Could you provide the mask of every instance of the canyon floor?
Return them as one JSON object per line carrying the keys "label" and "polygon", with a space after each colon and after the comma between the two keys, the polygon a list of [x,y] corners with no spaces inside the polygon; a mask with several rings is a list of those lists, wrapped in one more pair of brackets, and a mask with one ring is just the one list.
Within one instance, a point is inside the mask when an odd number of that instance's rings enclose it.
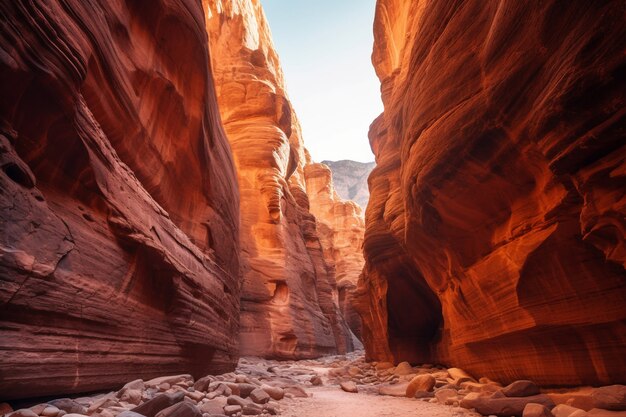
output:
{"label": "canyon floor", "polygon": [[274,415],[286,417],[465,417],[496,416],[625,417],[626,411],[606,411],[626,409],[626,387],[617,385],[598,389],[586,388],[563,393],[543,393],[530,381],[517,381],[505,387],[485,378],[475,379],[460,369],[433,365],[410,366],[406,361],[395,366],[389,363],[365,362],[362,350],[345,355],[328,356],[317,359],[293,361],[278,361],[247,357],[241,358],[235,372],[219,375],[208,375],[198,379],[186,374],[160,377],[145,381],[139,379],[128,383],[119,390],[95,395],[55,399],[11,412],[9,404],[0,404],[0,414],[7,414],[11,417],[212,417],[252,415],[267,417]]}

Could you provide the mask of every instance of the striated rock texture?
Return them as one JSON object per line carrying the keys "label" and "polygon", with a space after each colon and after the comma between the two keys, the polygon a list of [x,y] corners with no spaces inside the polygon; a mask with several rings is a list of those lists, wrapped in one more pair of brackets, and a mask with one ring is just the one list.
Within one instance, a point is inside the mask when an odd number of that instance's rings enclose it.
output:
{"label": "striated rock texture", "polygon": [[239,296],[238,194],[233,163],[221,125],[211,76],[203,11],[196,1],[143,0],[128,1],[15,1],[0,3],[0,240],[0,391],[5,399],[91,391],[116,387],[129,380],[185,372],[198,376],[232,370],[238,358],[237,343]]}
{"label": "striated rock texture", "polygon": [[321,162],[328,166],[332,172],[334,187],[338,195],[345,200],[351,200],[357,203],[363,210],[366,208],[369,198],[368,178],[375,165],[375,162],[365,163],[349,160],[330,161],[326,160]]}
{"label": "striated rock texture", "polygon": [[459,366],[478,376],[487,376],[505,383],[517,379],[530,379],[544,385],[606,384],[626,382],[626,247],[625,138],[626,130],[626,30],[624,1],[590,2],[438,1],[378,0],[376,12],[373,62],[381,82],[385,112],[371,125],[370,142],[378,163],[369,180],[372,196],[367,210],[364,249],[367,264],[358,290],[369,359],[422,362],[433,361]]}
{"label": "striated rock texture", "polygon": [[333,270],[325,261],[316,226],[315,217],[310,213],[303,168],[311,161],[303,146],[299,124],[285,92],[283,75],[262,8],[257,0],[204,1],[220,111],[235,159],[240,187],[243,281],[241,311],[241,354],[278,358],[308,358],[351,349],[349,330],[336,305],[336,286]]}
{"label": "striated rock texture", "polygon": [[305,166],[306,187],[310,202],[310,210],[315,216],[317,220],[317,228],[327,264],[333,266],[338,289],[339,303],[342,313],[350,328],[357,337],[361,338],[361,320],[354,306],[354,292],[364,264],[362,249],[364,232],[364,221],[361,208],[354,201],[341,200],[334,188],[334,178],[330,168],[323,163],[315,163]]}

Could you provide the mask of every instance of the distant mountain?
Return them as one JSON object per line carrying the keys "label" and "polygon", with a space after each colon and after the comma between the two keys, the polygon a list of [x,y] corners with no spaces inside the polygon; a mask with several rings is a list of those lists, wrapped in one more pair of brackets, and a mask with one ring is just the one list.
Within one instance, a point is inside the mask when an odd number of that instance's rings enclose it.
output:
{"label": "distant mountain", "polygon": [[365,210],[369,197],[369,192],[367,178],[374,167],[376,162],[364,163],[349,160],[331,161],[326,160],[321,162],[330,167],[333,177],[334,188],[342,199],[353,200]]}

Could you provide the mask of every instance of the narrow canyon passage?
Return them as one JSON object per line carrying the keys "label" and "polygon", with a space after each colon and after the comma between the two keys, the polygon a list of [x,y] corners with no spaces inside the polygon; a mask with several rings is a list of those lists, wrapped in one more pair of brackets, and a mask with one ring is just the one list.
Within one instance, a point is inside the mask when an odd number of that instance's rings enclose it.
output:
{"label": "narrow canyon passage", "polygon": [[[446,0],[350,0],[337,4],[289,6],[272,0],[17,0],[0,2],[0,415],[14,417],[174,417],[259,416],[626,417],[626,5],[623,0],[597,2]],[[287,67],[270,28],[264,5],[277,9],[302,8],[306,23],[291,21],[277,36],[318,28],[306,36],[321,44],[296,45],[297,55],[325,56],[349,62],[357,37],[342,37],[371,14],[371,62],[384,109],[367,127],[373,162],[316,159],[314,131],[338,140],[336,120],[367,104],[354,91],[363,63],[333,75],[335,84],[309,86],[320,113],[337,115],[308,131],[309,105],[298,109],[290,95],[287,68],[328,75],[334,67],[324,59]],[[323,25],[329,20],[339,24],[335,32]]]}

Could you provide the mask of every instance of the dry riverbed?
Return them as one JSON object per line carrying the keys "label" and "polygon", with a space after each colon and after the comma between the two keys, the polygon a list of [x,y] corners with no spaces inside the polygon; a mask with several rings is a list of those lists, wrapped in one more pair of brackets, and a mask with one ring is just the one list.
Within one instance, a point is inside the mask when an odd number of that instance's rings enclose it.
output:
{"label": "dry riverbed", "polygon": [[340,356],[331,356],[313,360],[289,361],[274,361],[255,358],[242,358],[235,372],[216,376],[210,375],[196,380],[190,375],[165,376],[146,381],[140,380],[131,381],[119,390],[92,396],[57,399],[12,412],[8,404],[0,404],[0,413],[16,417],[205,417],[253,415],[267,417],[273,415],[288,417],[383,417],[389,416],[436,417],[522,416],[529,417],[626,417],[626,387],[618,385],[596,389],[591,388],[556,394],[542,392],[530,381],[517,381],[505,387],[486,378],[475,379],[460,369],[429,365],[413,366],[405,362],[394,366],[389,363],[365,363],[362,351]]}

